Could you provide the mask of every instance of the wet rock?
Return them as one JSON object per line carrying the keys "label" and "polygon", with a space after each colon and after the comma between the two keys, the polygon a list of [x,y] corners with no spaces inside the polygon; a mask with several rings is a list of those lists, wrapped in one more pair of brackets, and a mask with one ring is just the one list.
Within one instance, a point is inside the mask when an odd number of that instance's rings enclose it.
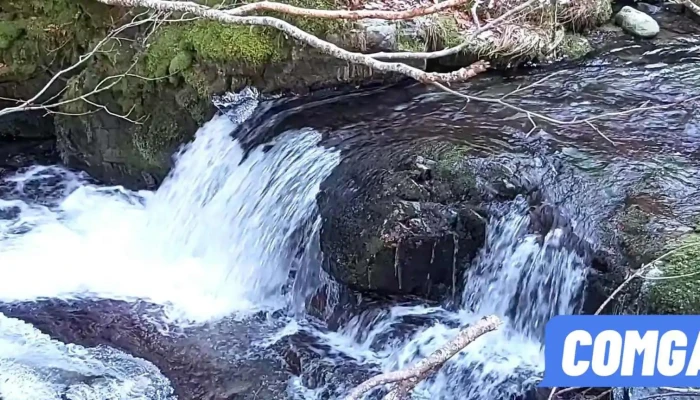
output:
{"label": "wet rock", "polygon": [[254,318],[244,323],[223,320],[200,326],[181,328],[161,323],[159,307],[148,303],[129,303],[108,300],[78,301],[46,300],[32,303],[0,304],[0,311],[7,316],[20,319],[30,323],[44,333],[64,343],[73,343],[88,347],[103,345],[120,349],[134,356],[150,361],[169,379],[179,399],[242,400],[285,398],[288,376],[282,367],[281,356],[273,349],[257,346],[253,342],[269,331],[270,327]]}
{"label": "wet rock", "polygon": [[654,5],[642,2],[638,2],[640,3],[637,3],[637,9],[642,12],[644,13],[653,15],[656,14],[662,10],[661,6]]}
{"label": "wet rock", "polygon": [[651,38],[657,35],[660,30],[658,23],[651,17],[645,13],[628,6],[624,6],[621,10],[615,17],[615,22],[629,33],[644,38]]}
{"label": "wet rock", "polygon": [[672,2],[668,1],[670,2],[664,2],[662,6],[664,10],[675,14],[683,14],[685,10],[685,8],[684,4],[676,2]]}
{"label": "wet rock", "polygon": [[378,155],[360,160],[345,160],[323,185],[319,203],[324,222],[321,237],[321,245],[325,256],[324,267],[332,276],[356,289],[388,294],[403,294],[418,295],[428,298],[439,298],[455,289],[464,269],[474,257],[484,241],[486,218],[475,202],[475,180],[456,153],[436,155],[416,149],[408,156],[389,157]]}

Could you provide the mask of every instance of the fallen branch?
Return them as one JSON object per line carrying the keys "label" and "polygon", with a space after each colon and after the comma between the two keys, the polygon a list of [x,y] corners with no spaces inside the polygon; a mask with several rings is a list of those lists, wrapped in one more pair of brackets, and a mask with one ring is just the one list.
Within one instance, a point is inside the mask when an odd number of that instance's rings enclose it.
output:
{"label": "fallen branch", "polygon": [[699,17],[700,17],[700,6],[696,4],[693,0],[683,0],[682,4],[683,3],[685,7]]}
{"label": "fallen branch", "polygon": [[[502,323],[498,317],[492,315],[483,318],[474,324],[461,331],[454,339],[447,344],[413,366],[403,370],[381,374],[367,380],[352,390],[345,400],[359,400],[364,394],[378,386],[397,382],[415,380],[408,385],[412,387],[440,367],[448,360],[475,340],[486,333],[494,330],[499,327]],[[400,386],[394,390],[401,390]]]}
{"label": "fallen branch", "polygon": [[427,52],[394,52],[388,53],[384,52],[372,53],[367,55],[375,58],[385,60],[403,60],[416,59],[423,60],[441,58],[457,54],[463,51],[467,48],[471,41],[477,38],[483,33],[493,28],[507,19],[519,13],[529,9],[533,5],[537,4],[536,8],[542,7],[539,0],[529,0],[485,24],[466,36],[462,43],[456,46],[437,51]]}
{"label": "fallen branch", "polygon": [[448,0],[426,7],[419,7],[402,11],[370,10],[331,10],[311,9],[296,7],[288,4],[266,1],[257,2],[237,7],[226,11],[228,14],[237,16],[249,14],[258,11],[273,11],[296,16],[326,19],[339,19],[350,20],[371,19],[394,20],[406,20],[418,17],[429,15],[468,4],[471,0]]}
{"label": "fallen branch", "polygon": [[43,88],[31,98],[21,102],[18,106],[8,107],[0,110],[0,116],[16,112],[43,109],[43,107],[36,105],[37,100],[62,76],[75,70],[81,66],[95,54],[101,51],[102,46],[109,41],[125,30],[134,27],[153,21],[154,20],[149,18],[137,21],[138,18],[148,13],[146,12],[139,14],[130,22],[112,31],[104,38],[96,44],[90,52],[80,56],[76,63],[56,73]]}
{"label": "fallen branch", "polygon": [[432,73],[401,63],[390,63],[377,60],[371,56],[346,50],[310,34],[291,24],[278,18],[258,16],[240,16],[232,15],[227,11],[212,8],[195,3],[186,1],[144,0],[96,0],[105,4],[133,8],[142,7],[161,12],[183,12],[228,24],[251,26],[265,26],[274,28],[301,42],[309,45],[330,56],[355,64],[364,65],[378,71],[398,73],[424,83],[441,82],[446,83],[461,82],[487,70],[488,64],[484,62],[478,62],[454,72],[448,73]]}
{"label": "fallen branch", "polygon": [[[147,81],[154,81],[168,78],[173,75],[155,78],[144,77],[131,72],[140,60],[136,56],[125,72],[105,77],[90,91],[71,98],[66,98],[62,100],[58,100],[69,87],[65,85],[59,92],[41,103],[36,102],[55,82],[61,76],[76,69],[96,54],[110,54],[113,50],[102,50],[102,47],[112,39],[118,41],[122,39],[117,36],[127,29],[152,22],[153,25],[140,40],[144,45],[160,25],[167,21],[169,14],[165,13],[158,13],[142,18],[151,12],[147,11],[137,15],[128,23],[110,32],[103,40],[99,41],[91,51],[81,56],[76,63],[56,73],[53,77],[38,93],[28,100],[22,100],[2,98],[0,100],[13,101],[19,105],[0,110],[0,116],[16,112],[27,111],[45,111],[45,115],[50,114],[72,116],[82,116],[91,114],[101,110],[112,116],[122,119],[134,124],[140,125],[145,118],[132,119],[131,115],[135,108],[135,105],[124,115],[113,111],[106,106],[89,98],[101,93],[110,90],[127,77],[135,78]],[[77,102],[84,102],[95,109],[82,112],[75,112],[59,111],[63,107]]]}

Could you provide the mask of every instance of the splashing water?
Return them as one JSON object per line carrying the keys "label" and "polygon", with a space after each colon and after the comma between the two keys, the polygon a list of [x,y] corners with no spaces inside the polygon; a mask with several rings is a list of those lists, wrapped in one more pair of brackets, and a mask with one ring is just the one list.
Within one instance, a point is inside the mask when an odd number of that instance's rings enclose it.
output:
{"label": "splashing water", "polygon": [[[234,312],[298,306],[314,288],[319,269],[307,262],[318,255],[304,250],[314,247],[313,233],[320,227],[314,199],[320,184],[338,162],[338,153],[316,146],[321,136],[312,130],[286,132],[266,151],[261,147],[246,153],[231,135],[237,127],[233,120],[239,121],[250,115],[255,105],[248,102],[237,108],[241,114],[218,116],[201,128],[195,139],[177,155],[176,166],[157,193],[127,191],[121,187],[100,187],[89,184],[83,176],[55,167],[35,167],[4,181],[7,197],[0,205],[7,218],[0,220],[0,265],[3,269],[3,278],[0,282],[0,301],[28,301],[43,297],[64,298],[93,297],[119,299],[143,299],[167,306],[172,318],[203,321],[228,315]],[[306,282],[286,288],[290,272]],[[34,197],[42,199],[43,204],[33,202]]]}
{"label": "splashing water", "polygon": [[[272,143],[246,152],[233,137],[241,123],[251,115],[257,103],[257,94],[249,90],[229,98],[235,105],[203,126],[197,133],[195,140],[176,155],[176,166],[157,193],[128,191],[122,187],[102,187],[92,184],[87,176],[58,167],[33,167],[0,181],[0,302],[21,302],[49,298],[72,299],[107,298],[127,301],[141,299],[163,306],[168,321],[182,324],[201,323],[233,314],[244,316],[257,310],[301,310],[308,295],[314,292],[321,279],[317,232],[320,226],[315,200],[320,184],[339,161],[338,152],[317,146],[321,134],[309,129],[285,132]],[[81,399],[167,399],[171,387],[153,365],[108,348],[86,349],[49,340],[30,326],[0,314],[0,393],[4,399],[56,398]]]}
{"label": "splashing water", "polygon": [[[455,356],[431,379],[417,386],[414,397],[450,399],[506,399],[519,396],[531,389],[543,372],[544,364],[542,345],[544,324],[554,315],[573,314],[580,305],[585,278],[586,264],[582,258],[564,246],[564,230],[555,226],[543,236],[527,232],[530,221],[525,200],[518,197],[501,217],[492,219],[488,225],[486,244],[472,267],[465,273],[462,309],[455,312],[439,307],[411,306],[398,306],[376,314],[357,316],[337,333],[325,333],[320,335],[327,345],[361,363],[375,363],[385,372],[407,367],[438,349],[450,340],[465,326],[488,314],[495,314],[505,319],[505,326],[477,340]],[[400,328],[408,318],[415,324],[416,320],[422,321],[424,327],[400,337]]]}

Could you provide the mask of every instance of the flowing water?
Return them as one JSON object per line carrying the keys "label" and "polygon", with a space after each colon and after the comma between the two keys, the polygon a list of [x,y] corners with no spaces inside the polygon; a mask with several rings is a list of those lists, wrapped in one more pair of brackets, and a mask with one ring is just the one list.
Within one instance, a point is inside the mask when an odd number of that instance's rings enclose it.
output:
{"label": "flowing water", "polygon": [[[0,314],[0,396],[4,399],[172,399],[177,386],[181,398],[203,398],[184,389],[188,381],[173,377],[184,372],[166,367],[180,361],[180,354],[152,356],[152,363],[124,351],[135,347],[121,327],[137,330],[131,319],[110,318],[109,313],[121,307],[157,328],[147,340],[211,346],[198,355],[218,360],[220,365],[261,361],[273,347],[303,336],[317,370],[302,367],[273,398],[340,398],[359,375],[402,368],[438,348],[465,326],[487,314],[498,314],[506,326],[477,340],[416,389],[416,398],[507,399],[524,397],[543,372],[543,327],[553,315],[580,313],[591,260],[571,247],[572,232],[595,244],[597,223],[641,181],[646,183],[643,193],[661,203],[678,220],[697,211],[699,120],[693,103],[600,121],[597,126],[619,145],[615,147],[584,127],[562,129],[543,126],[528,135],[527,118],[514,118],[514,112],[493,105],[465,104],[443,94],[415,86],[365,92],[344,98],[325,100],[306,110],[287,109],[283,129],[255,119],[264,100],[250,89],[219,101],[224,111],[199,129],[194,140],[178,152],[174,169],[155,193],[100,185],[84,174],[56,166],[34,166],[4,177],[0,185],[0,299],[7,314]],[[407,141],[446,137],[473,147],[475,160],[495,160],[523,174],[521,179],[542,182],[562,215],[543,236],[529,231],[532,218],[526,198],[491,205],[485,244],[463,278],[457,302],[439,305],[407,300],[350,311],[344,321],[334,328],[306,312],[310,300],[322,292],[328,309],[342,309],[338,287],[321,269],[319,234],[321,220],[315,200],[322,184],[345,157],[359,163],[370,151],[400,151]],[[562,69],[533,94],[513,96],[513,101],[562,118],[590,116],[642,103],[676,101],[698,92],[699,41],[683,41],[647,48],[633,43],[620,46],[585,64]],[[30,320],[51,310],[74,324],[72,311],[98,307],[94,315],[113,325],[113,347],[86,339],[84,346],[56,341],[16,317]],[[495,96],[542,78],[548,71],[539,71],[519,78],[486,77],[460,89]],[[555,166],[562,161],[577,168],[577,176],[558,173]],[[256,145],[248,139],[251,120],[263,132]],[[242,326],[251,331],[235,336],[231,327]],[[197,360],[187,359],[194,367],[187,371],[197,376]],[[219,377],[203,376],[216,387]],[[102,303],[115,309],[103,313]]]}

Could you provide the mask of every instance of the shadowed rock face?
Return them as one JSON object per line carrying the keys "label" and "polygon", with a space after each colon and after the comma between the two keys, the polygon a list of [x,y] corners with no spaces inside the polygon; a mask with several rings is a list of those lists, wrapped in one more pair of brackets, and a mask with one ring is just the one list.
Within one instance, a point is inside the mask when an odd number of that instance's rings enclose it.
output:
{"label": "shadowed rock face", "polygon": [[385,294],[405,294],[437,299],[453,291],[457,286],[465,266],[469,264],[484,241],[485,227],[485,216],[474,201],[476,197],[474,182],[467,170],[460,168],[462,160],[457,156],[455,170],[440,164],[446,160],[432,156],[433,149],[418,149],[404,153],[384,154],[380,152],[367,155],[361,159],[353,158],[344,160],[327,181],[318,200],[324,220],[321,238],[326,270],[334,277],[356,289],[373,291]]}

